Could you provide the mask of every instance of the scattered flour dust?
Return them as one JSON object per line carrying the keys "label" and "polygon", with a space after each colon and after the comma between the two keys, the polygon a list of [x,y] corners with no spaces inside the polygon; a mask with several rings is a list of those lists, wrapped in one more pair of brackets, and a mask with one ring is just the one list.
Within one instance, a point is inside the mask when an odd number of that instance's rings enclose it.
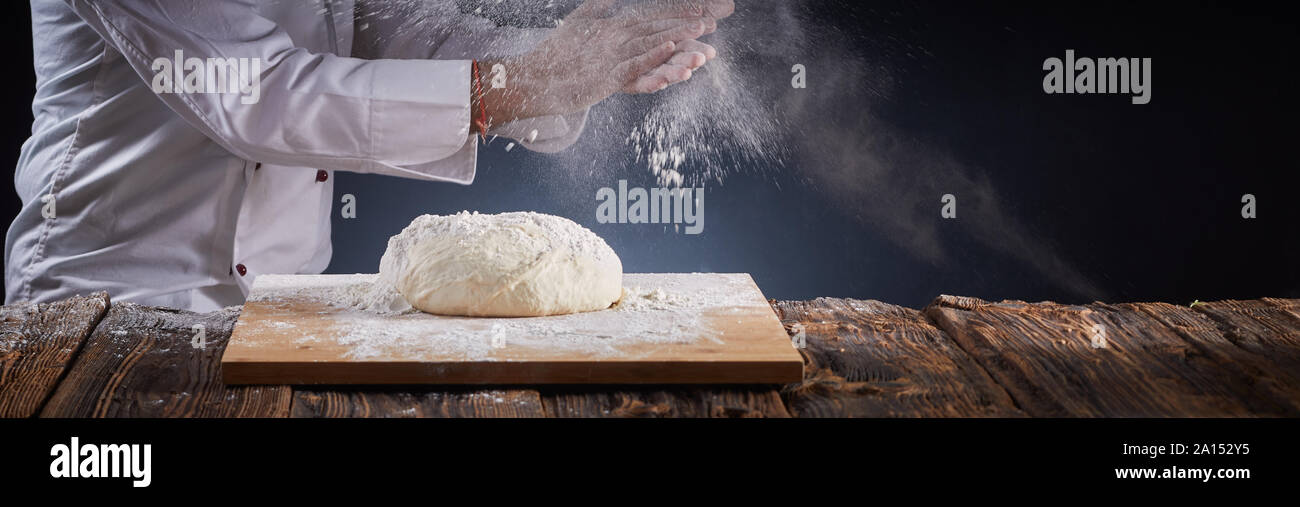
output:
{"label": "scattered flour dust", "polygon": [[[646,352],[659,346],[690,344],[703,340],[721,344],[725,336],[708,331],[705,315],[767,304],[746,288],[752,283],[746,274],[624,274],[624,297],[610,309],[565,315],[524,318],[484,318],[433,316],[411,308],[398,293],[375,274],[349,275],[259,275],[248,301],[281,302],[289,300],[315,301],[332,307],[320,313],[338,333],[335,337],[300,336],[294,341],[303,345],[331,340],[347,348],[346,357],[357,360],[461,360],[503,361],[583,356],[601,358],[626,357],[628,346]],[[292,333],[293,324],[276,321],[268,331]]]}

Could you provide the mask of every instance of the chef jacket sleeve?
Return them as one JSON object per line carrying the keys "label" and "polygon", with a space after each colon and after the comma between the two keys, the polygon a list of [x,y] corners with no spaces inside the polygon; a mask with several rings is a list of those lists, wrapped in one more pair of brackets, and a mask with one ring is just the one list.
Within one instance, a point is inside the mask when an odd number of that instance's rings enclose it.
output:
{"label": "chef jacket sleeve", "polygon": [[289,36],[274,22],[258,15],[249,0],[178,2],[163,0],[66,0],[73,10],[117,50],[157,93],[162,60],[173,60],[178,53],[195,62],[249,60],[249,69],[260,66],[248,93],[158,93],[158,97],[189,123],[239,157],[271,164],[387,174],[469,184],[474,175],[474,152],[470,132],[470,62],[462,60],[368,60],[313,53],[294,45]]}
{"label": "chef jacket sleeve", "polygon": [[[444,4],[430,5],[412,3],[360,0],[357,4],[356,34],[354,38],[354,55],[365,58],[482,60],[525,54],[546,36],[548,29],[499,26],[482,17],[457,12],[455,8]],[[574,144],[585,126],[588,108],[578,112],[566,115],[552,115],[519,120],[491,127],[492,134],[514,139],[530,150],[548,153],[558,152]],[[492,69],[481,69],[484,86],[490,86]],[[508,74],[505,85],[509,86]]]}

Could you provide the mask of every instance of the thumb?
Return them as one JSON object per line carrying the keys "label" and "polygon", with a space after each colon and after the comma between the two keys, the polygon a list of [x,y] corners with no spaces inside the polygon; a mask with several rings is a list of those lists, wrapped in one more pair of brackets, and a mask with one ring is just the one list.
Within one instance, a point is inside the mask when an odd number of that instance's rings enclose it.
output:
{"label": "thumb", "polygon": [[593,18],[601,18],[608,17],[612,10],[615,0],[586,0],[566,17],[572,19]]}

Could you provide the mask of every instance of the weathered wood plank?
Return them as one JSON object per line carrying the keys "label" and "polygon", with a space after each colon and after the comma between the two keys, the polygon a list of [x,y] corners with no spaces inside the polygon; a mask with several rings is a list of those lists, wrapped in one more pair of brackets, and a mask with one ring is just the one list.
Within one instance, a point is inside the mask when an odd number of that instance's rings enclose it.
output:
{"label": "weathered wood plank", "polygon": [[482,389],[451,387],[435,388],[398,386],[390,389],[372,387],[329,387],[314,386],[295,389],[292,417],[655,417],[788,417],[778,393],[770,387],[745,387],[709,388],[679,387],[664,389],[650,387],[602,386],[544,386],[540,391],[528,389]]}
{"label": "weathered wood plank", "polygon": [[1227,340],[1245,350],[1266,358],[1277,366],[1279,373],[1295,384],[1300,384],[1300,337],[1300,300],[1266,299],[1241,301],[1222,301],[1196,304],[1192,310],[1209,317]]}
{"label": "weathered wood plank", "polygon": [[805,359],[805,381],[788,386],[783,393],[791,414],[802,417],[1014,417],[1024,415],[1014,405],[1008,393],[995,383],[980,366],[918,311],[875,301],[820,298],[813,301],[774,302],[774,306],[783,322],[795,333],[801,325],[806,337],[806,347],[801,350]]}
{"label": "weathered wood plank", "polygon": [[521,389],[496,389],[400,387],[384,390],[371,387],[313,387],[295,390],[292,417],[788,417],[778,393],[770,387],[745,387],[711,388],[680,387],[664,389],[649,387],[603,386],[544,386],[541,391]]}
{"label": "weathered wood plank", "polygon": [[[235,308],[203,314],[117,302],[112,307],[88,340],[66,376],[42,411],[41,417],[286,417],[290,409],[291,389],[287,386],[240,386],[227,388],[222,382],[220,359],[239,313]],[[202,348],[193,347],[193,340],[197,333],[195,326],[202,326],[205,342]]]}
{"label": "weathered wood plank", "polygon": [[100,292],[86,297],[79,296],[51,303],[21,303],[0,307],[0,418],[30,417],[36,414],[52,393],[68,366],[109,306],[107,293]]}
{"label": "weathered wood plank", "polygon": [[1269,393],[1258,393],[1247,371],[1235,364],[1221,364],[1222,358],[1211,357],[1173,328],[1151,316],[1166,311],[1169,305],[1150,304],[1065,306],[1052,303],[1029,304],[1013,301],[993,304],[970,298],[943,297],[928,306],[924,311],[1005,387],[1021,409],[1033,416],[1062,417],[1175,417],[1293,415],[1295,410]]}
{"label": "weathered wood plank", "polygon": [[[1285,322],[1279,322],[1241,315],[1233,315],[1231,308],[1245,309],[1231,302],[1222,302],[1196,306],[1208,306],[1203,310],[1161,303],[1114,305],[1121,308],[1131,308],[1145,313],[1176,331],[1203,354],[1215,361],[1223,369],[1232,371],[1245,380],[1253,392],[1287,408],[1283,413],[1291,416],[1300,415],[1300,371],[1297,367],[1296,357],[1300,350],[1296,345],[1300,344],[1300,328]],[[1226,325],[1210,316],[1211,312],[1229,318],[1238,325]],[[1269,324],[1279,325],[1270,329]]]}
{"label": "weathered wood plank", "polygon": [[685,387],[676,386],[663,388],[614,386],[548,387],[541,390],[544,406],[549,417],[664,417],[707,418],[785,418],[789,416],[777,390],[768,386],[731,386],[727,387],[709,386]]}
{"label": "weathered wood plank", "polygon": [[1266,297],[1258,300],[1260,301],[1271,304],[1285,312],[1295,319],[1300,320],[1300,299],[1270,298]]}
{"label": "weathered wood plank", "polygon": [[[0,306],[0,415],[75,417],[123,416],[470,417],[710,417],[863,416],[1191,416],[1300,415],[1300,300],[1274,299],[1204,303],[1190,308],[1155,303],[1073,306],[1011,302],[992,304],[973,298],[940,297],[925,313],[872,301],[827,299],[772,303],[788,329],[800,324],[806,333],[806,379],[778,391],[766,386],[645,386],[552,386],[540,390],[425,387],[313,387],[292,392],[288,386],[222,386],[219,360],[238,314],[236,310],[199,314],[126,304],[110,306],[106,295],[100,294],[48,304]],[[206,348],[191,347],[195,324],[205,326]],[[1092,348],[1093,325],[1105,328],[1106,348]]]}
{"label": "weathered wood plank", "polygon": [[443,390],[418,387],[384,389],[371,386],[361,388],[313,386],[305,389],[295,389],[291,416],[298,418],[450,418],[454,417],[533,418],[546,417],[538,391],[521,389],[488,389],[454,388]]}

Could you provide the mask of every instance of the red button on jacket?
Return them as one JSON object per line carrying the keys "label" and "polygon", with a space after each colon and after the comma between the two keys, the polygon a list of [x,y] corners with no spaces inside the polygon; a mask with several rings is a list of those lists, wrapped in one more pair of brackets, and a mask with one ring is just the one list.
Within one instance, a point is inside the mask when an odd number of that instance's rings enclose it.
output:
{"label": "red button on jacket", "polygon": [[328,172],[324,170],[318,170],[316,177],[316,182],[324,182],[328,180]]}

